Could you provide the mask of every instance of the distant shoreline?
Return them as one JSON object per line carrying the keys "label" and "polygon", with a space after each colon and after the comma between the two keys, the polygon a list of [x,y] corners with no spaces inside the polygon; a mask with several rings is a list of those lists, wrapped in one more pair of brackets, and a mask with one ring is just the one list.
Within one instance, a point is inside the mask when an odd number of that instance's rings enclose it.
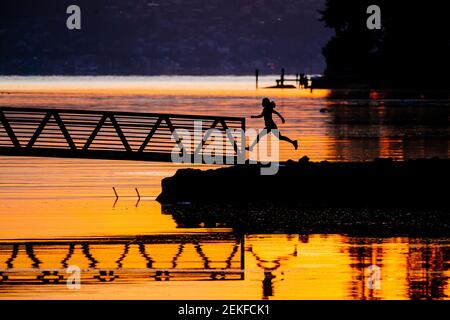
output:
{"label": "distant shoreline", "polygon": [[[79,74],[0,74],[0,78],[23,78],[23,79],[36,77],[49,78],[113,78],[123,79],[142,78],[187,78],[194,77],[199,79],[222,78],[245,78],[254,79],[255,75],[252,73],[228,74],[170,74],[115,74],[81,73]],[[429,85],[425,86],[398,86],[376,85],[368,83],[354,82],[340,82],[332,81],[322,78],[313,77],[312,89],[343,90],[370,91],[395,91],[399,92],[403,91],[412,92],[445,92],[450,94],[450,88],[444,85],[436,86]],[[273,84],[278,76],[280,75],[274,72],[258,76]],[[269,87],[260,87],[260,89],[299,89],[294,86],[291,88],[277,88],[273,85]],[[311,90],[309,88],[304,90]]]}

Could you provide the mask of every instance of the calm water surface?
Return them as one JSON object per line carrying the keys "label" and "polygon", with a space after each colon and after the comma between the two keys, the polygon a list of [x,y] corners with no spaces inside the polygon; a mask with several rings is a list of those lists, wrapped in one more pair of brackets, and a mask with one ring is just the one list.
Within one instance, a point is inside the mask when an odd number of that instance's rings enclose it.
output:
{"label": "calm water surface", "polygon": [[[340,235],[248,235],[238,239],[226,239],[232,230],[217,228],[179,229],[170,215],[162,214],[160,205],[154,200],[160,191],[161,179],[174,174],[183,165],[121,161],[0,157],[0,272],[13,268],[60,268],[74,264],[95,271],[99,268],[110,268],[125,273],[111,282],[84,280],[81,290],[68,290],[65,285],[15,281],[0,282],[0,298],[69,298],[234,299],[448,299],[449,283],[450,238],[433,239],[402,237],[381,238]],[[59,108],[240,116],[247,117],[260,112],[261,97],[268,96],[277,101],[279,111],[286,117],[287,123],[279,126],[283,133],[300,141],[300,150],[295,152],[287,145],[281,144],[282,160],[295,159],[308,155],[312,160],[347,161],[366,161],[378,157],[392,157],[399,160],[435,156],[449,158],[450,105],[448,100],[390,99],[376,93],[343,99],[326,90],[307,91],[297,90],[255,90],[252,77],[197,77],[57,78],[52,77],[36,78],[2,77],[0,81],[0,106],[39,106]],[[152,268],[171,268],[177,274],[167,282],[144,273],[150,261]],[[380,267],[381,283],[377,290],[368,287],[368,269],[372,264]],[[230,268],[230,279],[212,280],[209,268]],[[198,235],[218,233],[225,235],[216,241],[195,240]],[[263,125],[259,119],[247,119],[247,127],[258,128]],[[275,77],[262,78],[262,85],[269,85]],[[112,188],[116,187],[121,198],[116,203]],[[25,246],[23,238],[41,245]],[[144,242],[132,240],[137,236],[148,236]],[[136,186],[144,198],[137,202]],[[97,238],[122,240],[97,242]],[[182,235],[190,235],[194,240],[185,241]],[[60,239],[60,244],[50,243],[51,239]]]}

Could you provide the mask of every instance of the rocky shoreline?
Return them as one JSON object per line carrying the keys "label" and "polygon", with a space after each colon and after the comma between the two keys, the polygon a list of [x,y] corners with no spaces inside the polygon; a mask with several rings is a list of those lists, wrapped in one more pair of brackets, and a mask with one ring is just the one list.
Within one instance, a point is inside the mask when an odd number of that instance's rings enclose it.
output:
{"label": "rocky shoreline", "polygon": [[229,204],[231,205],[193,204],[180,204],[162,205],[162,214],[171,215],[180,229],[205,228],[209,229],[220,228],[231,228],[235,233],[256,234],[277,234],[281,233],[296,234],[344,234],[380,237],[407,236],[448,236],[450,229],[450,216],[448,211],[438,210],[383,209],[367,208],[356,209],[352,208],[323,208],[317,209],[273,204],[269,206],[264,206],[256,204],[243,205]]}
{"label": "rocky shoreline", "polygon": [[394,161],[390,159],[376,159],[371,162],[310,162],[306,156],[298,161],[289,161],[281,164],[278,173],[272,176],[264,176],[260,174],[261,165],[249,164],[203,171],[194,169],[179,169],[174,176],[162,180],[162,192],[157,199],[162,204],[188,203],[207,204],[272,204],[310,208],[332,207],[349,208],[384,208],[449,209],[450,204],[449,197],[450,159],[423,159],[404,161]]}
{"label": "rocky shoreline", "polygon": [[209,228],[224,227],[231,228],[237,232],[276,233],[280,232],[301,233],[340,233],[388,235],[418,234],[423,235],[447,235],[450,230],[450,219],[448,183],[450,176],[450,161],[437,159],[404,161],[398,162],[391,159],[377,159],[372,162],[350,163],[311,162],[305,157],[296,162],[290,161],[280,164],[279,174],[272,176],[260,176],[260,165],[244,165],[205,171],[190,169],[181,169],[173,177],[165,178],[162,182],[162,192],[157,199],[162,205],[163,213],[172,215],[179,228]]}

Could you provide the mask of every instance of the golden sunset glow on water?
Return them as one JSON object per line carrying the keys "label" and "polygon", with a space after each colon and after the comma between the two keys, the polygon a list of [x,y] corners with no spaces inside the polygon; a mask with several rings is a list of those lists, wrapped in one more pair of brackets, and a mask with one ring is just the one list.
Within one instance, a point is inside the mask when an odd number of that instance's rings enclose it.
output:
{"label": "golden sunset glow on water", "polygon": [[[88,259],[81,244],[75,245],[73,252],[67,260],[68,246],[63,244],[34,250],[35,257],[40,260],[40,268],[52,268],[60,266],[62,259],[68,264],[88,268],[94,260],[98,268],[114,268],[121,264],[122,275],[112,283],[100,284],[95,279],[87,280],[81,290],[69,291],[62,285],[28,285],[26,294],[17,286],[0,286],[3,298],[81,298],[106,299],[111,298],[138,299],[224,299],[380,299],[440,299],[448,297],[449,291],[446,280],[449,271],[441,271],[446,262],[438,258],[450,249],[448,241],[435,240],[428,244],[401,238],[377,239],[366,239],[336,235],[312,235],[308,236],[282,235],[253,235],[245,237],[245,264],[244,281],[230,276],[230,280],[201,281],[200,275],[190,274],[188,270],[202,269],[204,262],[192,243],[186,244],[181,255],[177,259],[177,268],[186,270],[186,274],[176,275],[168,282],[156,282],[150,277],[145,277],[146,259],[151,256],[155,268],[170,268],[174,257],[179,250],[179,244],[145,244],[147,258],[142,255],[138,245],[131,245],[124,256],[124,244],[91,244]],[[203,251],[211,262],[210,267],[224,267],[226,260],[233,248],[234,242],[204,243],[199,241]],[[369,275],[363,269],[375,262],[381,267],[381,286],[373,291],[367,285]],[[29,268],[33,262],[22,248],[14,260],[14,268]],[[11,254],[11,247],[0,243],[0,262],[3,266]],[[429,246],[431,246],[431,266],[425,269],[423,261]],[[240,266],[239,256],[235,256],[230,266],[236,269]],[[269,271],[271,280],[265,280]],[[207,280],[209,276],[206,272],[203,276]]]}
{"label": "golden sunset glow on water", "polygon": [[329,94],[329,90],[316,90],[312,92],[308,90],[274,90],[265,88],[273,85],[273,79],[276,75],[260,77],[259,90],[256,89],[253,77],[246,77],[214,76],[210,77],[180,76],[175,77],[171,76],[139,77],[132,76],[122,77],[118,76],[110,77],[16,77],[0,77],[0,88],[3,93],[43,93],[43,98],[49,94],[64,94],[77,93],[90,94],[133,95],[139,94],[150,95],[211,96],[253,96],[263,94],[270,95],[274,94],[278,97],[307,97],[324,98]]}
{"label": "golden sunset glow on water", "polygon": [[[42,285],[32,282],[25,284],[0,283],[0,299],[20,298],[55,299],[313,299],[445,299],[449,298],[448,271],[450,245],[449,238],[413,238],[404,236],[374,237],[359,237],[342,234],[256,234],[238,235],[223,225],[184,228],[169,211],[164,211],[155,199],[161,191],[161,179],[174,175],[178,169],[191,167],[204,170],[219,166],[186,165],[157,162],[19,157],[0,156],[0,271],[13,268],[63,268],[70,263],[85,268],[111,268],[120,273],[119,278],[107,283],[99,282],[90,274],[81,290],[71,291],[61,284]],[[261,129],[264,125],[263,119],[249,119],[261,112],[261,99],[266,96],[276,101],[278,110],[286,119],[286,124],[275,118],[281,133],[299,141],[299,151],[283,141],[280,145],[280,161],[297,160],[306,155],[313,161],[370,161],[378,157],[391,157],[397,160],[435,156],[449,158],[448,126],[438,121],[449,112],[444,106],[415,101],[380,101],[367,98],[335,99],[329,90],[287,90],[255,89],[253,77],[93,77],[68,78],[52,77],[0,77],[0,106],[39,107],[78,110],[96,110],[245,117],[247,129]],[[367,268],[374,265],[381,268],[381,286],[377,289],[369,289]],[[437,125],[417,127],[410,109],[419,110],[432,109],[426,120]],[[166,281],[160,281],[165,275],[146,274],[150,264],[152,268],[168,268],[175,274]],[[229,270],[231,279],[222,279],[215,267]],[[273,85],[273,77],[262,77],[260,87]],[[200,238],[213,233],[215,239]],[[116,201],[113,186],[120,196]],[[138,202],[136,187],[142,197]]]}

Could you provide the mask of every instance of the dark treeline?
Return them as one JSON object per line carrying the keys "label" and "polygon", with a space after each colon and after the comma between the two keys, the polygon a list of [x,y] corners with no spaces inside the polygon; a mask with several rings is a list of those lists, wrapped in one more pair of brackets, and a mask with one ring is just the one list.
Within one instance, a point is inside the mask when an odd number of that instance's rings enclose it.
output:
{"label": "dark treeline", "polygon": [[[423,1],[419,2],[403,0],[345,0],[327,0],[325,8],[322,12],[322,20],[327,26],[335,31],[335,35],[328,43],[323,50],[327,65],[325,73],[332,86],[354,86],[354,85],[390,88],[432,88],[449,89],[450,28],[450,14],[445,1]],[[365,24],[369,16],[366,12],[368,5],[378,5],[381,9],[382,30],[369,30]]]}

